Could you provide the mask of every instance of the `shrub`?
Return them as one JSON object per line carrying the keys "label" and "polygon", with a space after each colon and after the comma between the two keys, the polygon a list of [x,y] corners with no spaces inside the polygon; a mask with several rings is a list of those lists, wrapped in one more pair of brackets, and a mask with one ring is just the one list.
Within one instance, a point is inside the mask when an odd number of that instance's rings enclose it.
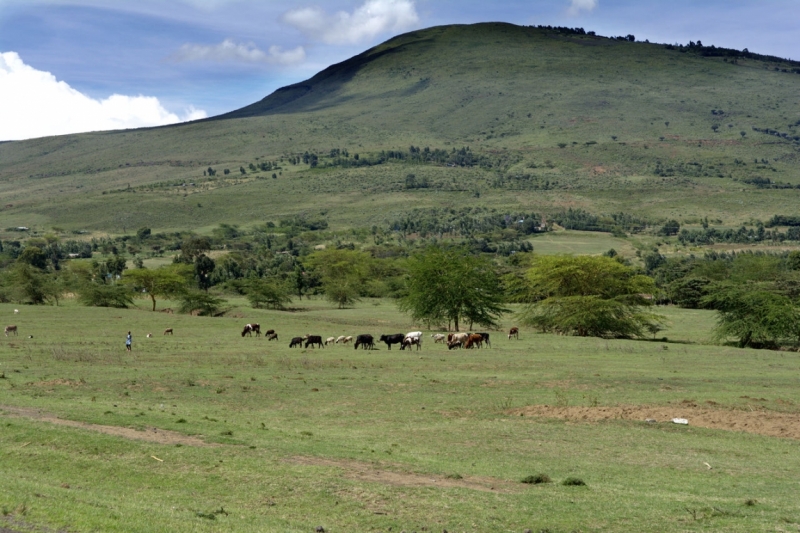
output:
{"label": "shrub", "polygon": [[521,480],[522,483],[531,484],[538,484],[551,483],[552,479],[546,474],[540,473],[541,474],[531,475],[527,476]]}
{"label": "shrub", "polygon": [[567,477],[562,483],[562,485],[567,486],[586,486],[586,484],[582,479],[574,477]]}

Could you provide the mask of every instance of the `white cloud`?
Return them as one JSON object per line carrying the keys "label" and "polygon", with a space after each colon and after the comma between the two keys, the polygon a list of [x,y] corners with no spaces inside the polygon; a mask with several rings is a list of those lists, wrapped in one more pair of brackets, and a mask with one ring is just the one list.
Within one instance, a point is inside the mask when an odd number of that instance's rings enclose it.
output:
{"label": "white cloud", "polygon": [[287,12],[283,17],[284,21],[300,30],[310,37],[331,44],[355,44],[375,37],[384,32],[396,32],[411,28],[420,22],[413,0],[368,0],[351,13],[342,11],[331,15],[316,7],[303,8]]}
{"label": "white cloud", "polygon": [[289,50],[284,50],[278,46],[272,46],[265,52],[256,47],[253,43],[237,43],[230,39],[226,39],[222,43],[215,45],[184,44],[172,58],[177,61],[205,61],[259,63],[290,65],[301,63],[305,60],[305,51],[302,46]]}
{"label": "white cloud", "polygon": [[599,0],[571,0],[571,4],[567,12],[571,16],[576,16],[584,12],[589,12],[594,10],[598,6]]}
{"label": "white cloud", "polygon": [[203,118],[207,116],[205,111],[189,108],[182,117],[167,111],[155,97],[114,95],[102,100],[93,99],[70,87],[67,83],[57,80],[51,73],[37,70],[25,64],[16,52],[0,53],[0,140],[19,140],[47,136],[83,132],[156,126]]}

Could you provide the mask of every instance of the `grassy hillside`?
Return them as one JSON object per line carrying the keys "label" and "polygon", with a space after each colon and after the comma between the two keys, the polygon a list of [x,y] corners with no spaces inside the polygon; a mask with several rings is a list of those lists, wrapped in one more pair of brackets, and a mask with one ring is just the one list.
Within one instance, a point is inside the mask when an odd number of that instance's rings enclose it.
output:
{"label": "grassy hillside", "polygon": [[[335,228],[366,224],[407,211],[409,201],[419,206],[469,203],[495,207],[516,206],[547,212],[576,206],[595,212],[625,211],[657,218],[674,217],[686,223],[705,215],[731,225],[793,210],[799,195],[797,189],[774,189],[774,183],[799,185],[797,128],[800,121],[797,65],[751,57],[707,57],[708,49],[665,46],[505,24],[434,27],[399,36],[298,84],[280,90],[257,103],[226,115],[190,124],[153,129],[74,135],[0,144],[0,227],[27,226],[44,230],[52,226],[118,233],[146,224],[160,230],[200,228],[222,222],[247,224],[292,213],[325,211]],[[409,145],[449,151],[467,146],[485,162],[470,168],[393,161],[361,168],[315,168],[287,163],[289,158],[307,152],[318,155],[322,167],[334,147],[368,158],[384,150],[408,150]],[[401,185],[409,172],[430,179],[438,192],[404,190]],[[274,161],[278,171],[250,171],[248,165]],[[214,180],[203,179],[209,165],[219,172]]]}

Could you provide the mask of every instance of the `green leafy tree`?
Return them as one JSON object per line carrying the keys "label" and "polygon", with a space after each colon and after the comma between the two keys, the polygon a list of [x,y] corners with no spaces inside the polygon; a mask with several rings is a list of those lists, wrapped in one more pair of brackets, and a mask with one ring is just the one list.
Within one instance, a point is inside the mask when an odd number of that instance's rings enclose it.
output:
{"label": "green leafy tree", "polygon": [[287,304],[291,303],[291,298],[288,290],[285,285],[273,280],[257,279],[249,281],[246,286],[246,291],[247,297],[253,307],[256,308],[264,307],[270,309],[274,309],[281,310],[285,309]]}
{"label": "green leafy tree", "polygon": [[432,323],[452,323],[457,332],[464,320],[486,327],[496,327],[499,317],[508,310],[502,305],[503,297],[503,289],[493,264],[487,258],[470,255],[466,249],[460,248],[445,249],[432,246],[408,260],[408,272],[407,295],[400,299],[399,306],[402,311],[409,313],[414,320]]}
{"label": "green leafy tree", "polygon": [[195,259],[194,266],[194,270],[195,278],[200,289],[207,291],[212,284],[212,279],[211,277],[216,266],[215,261],[206,255],[202,254]]}
{"label": "green leafy tree", "polygon": [[204,316],[215,316],[223,312],[222,310],[227,301],[203,291],[195,290],[190,290],[183,293],[180,298],[182,302],[178,310],[182,313]]}
{"label": "green leafy tree", "polygon": [[718,283],[709,289],[709,294],[702,299],[703,305],[718,310],[718,322],[714,337],[720,342],[735,337],[739,347],[773,347],[781,344],[796,343],[800,340],[800,310],[789,297],[766,290],[761,284],[734,284]]}
{"label": "green leafy tree", "polygon": [[679,279],[671,283],[668,288],[668,295],[670,300],[677,305],[684,308],[698,309],[702,307],[701,299],[707,294],[706,290],[711,281],[705,278],[688,277]]}
{"label": "green leafy tree", "polygon": [[331,249],[313,253],[306,259],[306,265],[319,275],[326,298],[341,308],[347,307],[361,299],[361,289],[368,278],[372,260],[371,256],[363,252],[345,249]]}
{"label": "green leafy tree", "polygon": [[86,282],[81,284],[78,289],[78,299],[84,305],[88,306],[103,307],[126,308],[133,303],[133,294],[128,286],[122,284],[112,285],[90,282]]}
{"label": "green leafy tree", "polygon": [[644,311],[645,307],[650,305],[656,288],[652,278],[637,274],[634,270],[615,259],[604,256],[551,256],[537,258],[528,274],[530,302],[521,317],[524,323],[545,331],[584,336],[611,337],[642,337],[662,320],[660,316]]}
{"label": "green leafy tree", "polygon": [[18,262],[8,273],[6,280],[10,290],[8,293],[9,297],[16,301],[38,305],[43,304],[51,300],[57,302],[59,297],[58,286],[53,275],[48,274],[36,267],[25,262]]}
{"label": "green leafy tree", "polygon": [[186,291],[188,284],[186,276],[187,272],[186,268],[172,266],[170,267],[163,267],[155,270],[141,269],[129,270],[123,279],[126,284],[131,286],[140,294],[143,290],[152,302],[152,310],[156,311],[156,297],[170,297],[179,295]]}
{"label": "green leafy tree", "polygon": [[45,269],[47,266],[47,256],[38,246],[27,246],[18,257],[17,261],[32,266],[41,270]]}
{"label": "green leafy tree", "polygon": [[191,237],[184,240],[181,245],[181,253],[175,257],[174,262],[177,263],[193,264],[200,255],[208,252],[211,248],[211,241],[205,237]]}
{"label": "green leafy tree", "polygon": [[666,222],[662,227],[659,232],[662,235],[666,236],[670,236],[677,235],[680,230],[680,225],[678,221],[671,219]]}

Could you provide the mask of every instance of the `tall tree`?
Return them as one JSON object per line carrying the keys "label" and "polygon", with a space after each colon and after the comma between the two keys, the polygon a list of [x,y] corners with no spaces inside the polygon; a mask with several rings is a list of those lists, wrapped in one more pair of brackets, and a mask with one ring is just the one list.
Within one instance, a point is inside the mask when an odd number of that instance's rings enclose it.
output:
{"label": "tall tree", "polygon": [[714,334],[718,341],[723,341],[734,337],[740,347],[768,347],[784,344],[797,344],[800,340],[800,309],[786,296],[772,292],[763,284],[756,283],[742,284],[719,283],[710,287],[708,295],[702,298],[701,302],[706,306],[718,310],[718,324]]}
{"label": "tall tree", "polygon": [[163,267],[157,270],[141,269],[128,270],[123,280],[127,284],[131,285],[139,291],[144,290],[152,302],[152,310],[156,311],[156,297],[167,297],[179,295],[186,291],[188,284],[186,274],[186,268],[177,268],[173,267]]}
{"label": "tall tree", "polygon": [[495,327],[499,318],[507,309],[502,305],[503,291],[499,278],[492,263],[487,258],[470,255],[466,249],[460,248],[443,249],[439,247],[431,246],[409,260],[408,270],[407,295],[400,300],[399,306],[402,311],[409,313],[414,320],[421,320],[430,323],[452,323],[458,332],[463,320],[486,327]]}
{"label": "tall tree", "polygon": [[305,264],[319,274],[326,297],[341,308],[351,305],[361,298],[361,289],[368,278],[373,258],[368,254],[363,252],[345,249],[332,249],[316,252],[308,257]]}
{"label": "tall tree", "polygon": [[529,289],[528,293],[529,305],[522,315],[523,322],[545,331],[586,336],[611,337],[641,337],[659,323],[661,317],[644,311],[644,307],[652,304],[651,296],[656,288],[652,278],[638,274],[632,269],[616,259],[605,256],[548,256],[536,258],[528,274]]}

